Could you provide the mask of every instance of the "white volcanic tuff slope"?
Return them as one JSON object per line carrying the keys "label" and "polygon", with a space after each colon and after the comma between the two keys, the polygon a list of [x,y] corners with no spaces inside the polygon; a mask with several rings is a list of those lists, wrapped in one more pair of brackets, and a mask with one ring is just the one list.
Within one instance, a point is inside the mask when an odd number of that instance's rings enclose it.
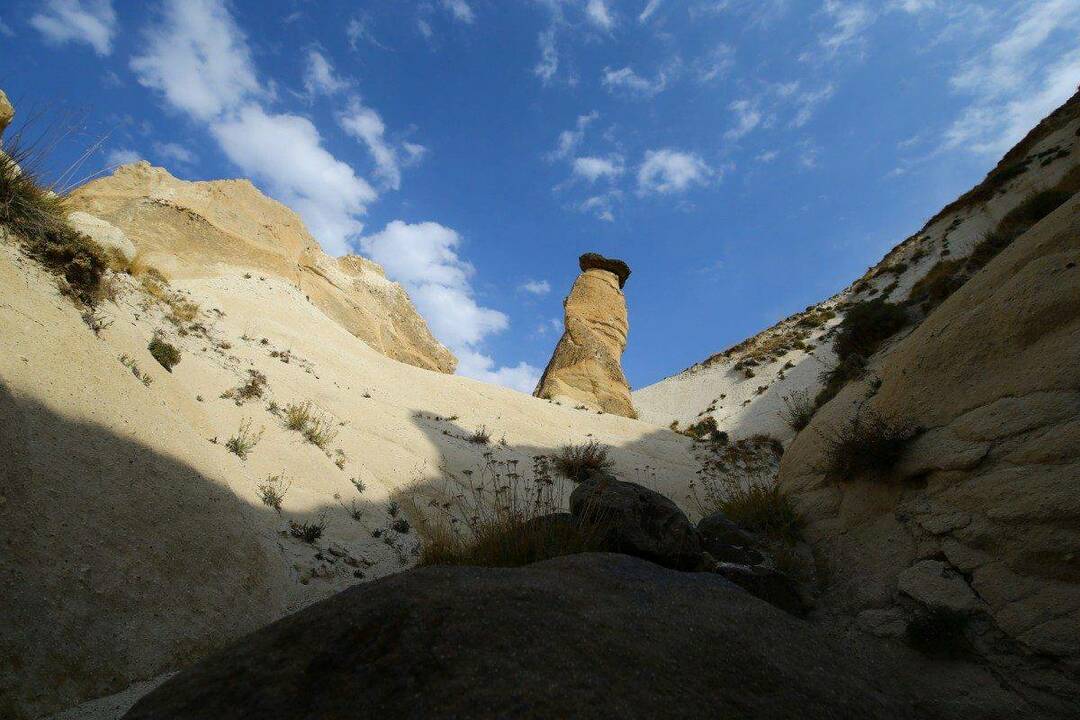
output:
{"label": "white volcanic tuff slope", "polygon": [[[619,471],[631,478],[655,472],[658,489],[675,498],[683,498],[695,473],[688,439],[634,420],[572,409],[499,387],[398,363],[374,351],[311,303],[291,282],[273,275],[244,277],[242,272],[174,280],[173,292],[199,306],[195,318],[179,327],[164,319],[169,310],[144,292],[136,279],[117,275],[118,298],[99,307],[106,326],[96,338],[69,301],[58,294],[54,279],[4,241],[0,246],[0,388],[0,457],[0,548],[0,600],[7,626],[0,640],[0,705],[6,717],[30,717],[108,694],[188,663],[243,633],[356,582],[391,573],[412,562],[415,533],[392,532],[387,507],[392,494],[418,482],[478,467],[485,451],[531,468],[533,455],[592,438],[610,446]],[[333,437],[322,451],[285,427],[278,408],[309,401],[328,419]],[[181,361],[170,374],[152,358],[146,346],[156,331],[181,350]],[[220,396],[249,380],[249,369],[266,375],[264,395],[238,403]],[[260,502],[260,485],[281,474],[288,489],[279,515]],[[326,522],[325,533],[312,546],[288,534],[289,521],[310,522]],[[247,422],[258,442],[243,461],[225,445]],[[482,425],[493,435],[490,447],[460,439]],[[144,386],[130,365],[153,381]],[[352,479],[367,485],[359,495]]]}
{"label": "white volcanic tuff slope", "polygon": [[[378,263],[356,256],[334,258],[323,253],[298,216],[287,207],[265,196],[247,180],[182,181],[160,168],[141,162],[117,168],[111,176],[97,179],[73,191],[71,199],[76,218],[87,213],[133,243],[141,259],[172,277],[212,277],[246,271],[260,276],[272,274],[290,281],[318,308],[377,351],[402,362],[448,373],[453,372],[457,359],[433,337],[402,286],[387,279]],[[97,232],[84,221],[79,228],[106,244],[108,232]]]}
{"label": "white volcanic tuff slope", "polygon": [[[781,417],[784,396],[806,391],[812,399],[821,387],[818,375],[836,362],[827,330],[839,324],[840,316],[806,332],[792,335],[800,320],[823,310],[834,311],[845,304],[881,297],[893,302],[906,302],[915,284],[943,260],[966,258],[986,233],[994,229],[1005,215],[1033,193],[1056,186],[1066,174],[1080,166],[1080,128],[1080,99],[1074,97],[1010,152],[983,184],[930,221],[923,229],[897,246],[857,281],[833,297],[788,318],[757,335],[682,372],[633,392],[633,403],[643,421],[666,426],[676,419],[683,427],[711,414],[720,428],[737,438],[764,431],[786,441],[795,435]],[[759,363],[749,378],[739,363],[748,357]],[[1008,181],[991,185],[990,178],[1006,169]],[[797,347],[796,339],[814,347],[808,352]]]}

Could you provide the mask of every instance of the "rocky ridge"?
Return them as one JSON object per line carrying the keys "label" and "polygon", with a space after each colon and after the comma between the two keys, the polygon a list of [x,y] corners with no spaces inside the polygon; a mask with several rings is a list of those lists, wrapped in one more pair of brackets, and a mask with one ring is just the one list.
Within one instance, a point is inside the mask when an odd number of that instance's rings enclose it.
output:
{"label": "rocky ridge", "polygon": [[[402,286],[387,279],[380,265],[359,256],[332,257],[323,252],[293,211],[264,195],[247,180],[189,182],[175,178],[164,169],[141,162],[118,167],[112,175],[89,182],[71,193],[71,206],[81,214],[80,229],[110,248],[119,234],[137,249],[141,260],[173,278],[205,278],[230,273],[279,276],[292,284],[314,305],[377,351],[400,362],[452,374],[457,359],[433,337]],[[94,225],[86,217],[97,218]]]}

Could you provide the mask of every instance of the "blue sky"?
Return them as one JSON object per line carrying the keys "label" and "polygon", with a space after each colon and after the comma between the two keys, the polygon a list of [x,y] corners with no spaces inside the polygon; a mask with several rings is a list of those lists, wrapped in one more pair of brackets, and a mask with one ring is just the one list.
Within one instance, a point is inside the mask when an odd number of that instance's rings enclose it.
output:
{"label": "blue sky", "polygon": [[359,2],[180,0],[9,0],[0,11],[0,82],[22,114],[81,119],[48,161],[56,174],[93,148],[77,177],[142,157],[188,180],[245,176],[299,212],[327,252],[368,254],[406,286],[435,333],[460,357],[462,373],[529,391],[561,333],[561,302],[577,273],[576,257],[587,250],[624,258],[634,271],[626,287],[632,328],[623,366],[634,388],[659,380],[840,289],[947,202],[979,180],[1010,145],[1076,90],[1080,77],[1080,0],[989,2],[942,0],[411,0]]}

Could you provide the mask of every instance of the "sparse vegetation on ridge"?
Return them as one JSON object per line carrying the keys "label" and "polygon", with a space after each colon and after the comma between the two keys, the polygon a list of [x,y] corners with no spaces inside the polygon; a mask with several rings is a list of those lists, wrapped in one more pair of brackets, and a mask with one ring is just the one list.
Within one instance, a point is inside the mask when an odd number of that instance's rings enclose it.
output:
{"label": "sparse vegetation on ridge", "polygon": [[24,250],[61,279],[61,289],[81,304],[94,307],[108,292],[105,274],[110,263],[107,254],[92,240],[73,229],[68,223],[65,199],[43,187],[29,166],[32,160],[28,153],[19,148],[16,141],[8,140],[0,157],[0,225],[13,234]]}
{"label": "sparse vegetation on ridge", "polygon": [[317,540],[322,537],[326,527],[326,522],[325,515],[320,515],[316,520],[305,522],[290,521],[289,526],[289,531],[292,536],[312,545]]}
{"label": "sparse vegetation on ridge", "polygon": [[286,406],[283,412],[285,428],[301,433],[307,441],[323,450],[335,439],[338,433],[333,418],[327,414],[317,410],[309,400],[298,404],[291,403]]}

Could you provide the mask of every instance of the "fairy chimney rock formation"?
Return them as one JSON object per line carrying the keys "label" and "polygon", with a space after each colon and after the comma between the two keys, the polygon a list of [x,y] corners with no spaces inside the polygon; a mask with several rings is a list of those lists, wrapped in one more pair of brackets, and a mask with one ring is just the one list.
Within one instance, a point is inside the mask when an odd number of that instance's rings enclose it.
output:
{"label": "fairy chimney rock formation", "polygon": [[596,253],[587,253],[578,258],[581,271],[564,303],[564,331],[534,393],[537,397],[549,399],[561,398],[609,413],[631,418],[637,417],[631,401],[630,389],[621,367],[621,356],[626,346],[628,331],[627,307],[622,289],[631,271],[624,261],[606,258]]}
{"label": "fairy chimney rock formation", "polygon": [[0,136],[4,131],[13,119],[15,113],[14,109],[3,90],[0,90]]}

